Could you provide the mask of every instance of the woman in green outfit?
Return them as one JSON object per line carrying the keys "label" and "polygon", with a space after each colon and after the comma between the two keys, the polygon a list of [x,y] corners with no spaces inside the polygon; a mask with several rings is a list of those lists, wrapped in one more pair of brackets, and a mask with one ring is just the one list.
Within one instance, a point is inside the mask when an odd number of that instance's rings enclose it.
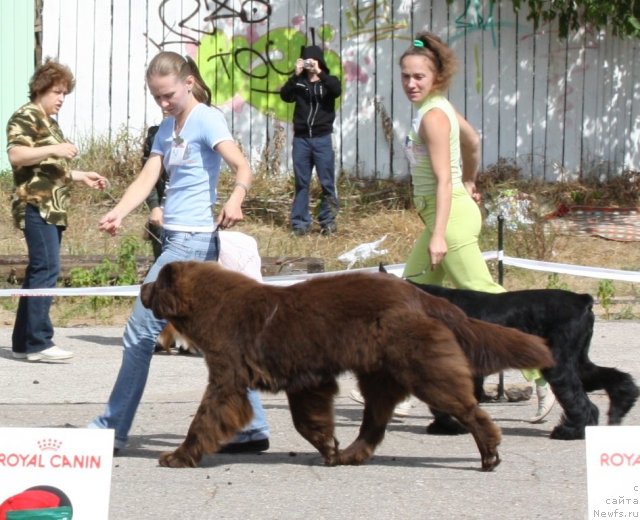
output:
{"label": "woman in green outfit", "polygon": [[[441,285],[446,277],[457,288],[495,293],[504,292],[504,288],[493,280],[482,254],[478,242],[482,222],[475,182],[480,156],[480,143],[478,135],[468,122],[458,113],[444,95],[456,70],[457,60],[452,50],[435,35],[426,32],[418,34],[412,45],[400,58],[401,78],[404,92],[416,109],[416,114],[406,141],[405,151],[411,167],[414,202],[419,215],[425,226],[407,260],[403,276],[417,283]],[[538,411],[532,422],[541,421],[550,411],[555,399],[546,381],[537,369],[522,372],[526,379],[535,381],[538,400]]]}

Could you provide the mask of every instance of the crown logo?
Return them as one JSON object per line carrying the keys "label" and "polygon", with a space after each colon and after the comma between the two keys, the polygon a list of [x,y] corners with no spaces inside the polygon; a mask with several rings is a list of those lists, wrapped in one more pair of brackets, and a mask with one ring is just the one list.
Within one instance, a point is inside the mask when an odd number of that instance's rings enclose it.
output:
{"label": "crown logo", "polygon": [[36,442],[41,451],[55,451],[59,450],[62,445],[62,441],[54,439],[49,438],[47,439],[42,439]]}

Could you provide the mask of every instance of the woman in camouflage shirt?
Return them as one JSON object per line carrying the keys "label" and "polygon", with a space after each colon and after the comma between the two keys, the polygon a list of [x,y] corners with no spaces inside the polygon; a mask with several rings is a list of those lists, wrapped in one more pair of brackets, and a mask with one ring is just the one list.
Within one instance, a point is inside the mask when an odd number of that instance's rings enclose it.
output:
{"label": "woman in camouflage shirt", "polygon": [[[67,95],[75,87],[75,80],[69,68],[49,58],[34,73],[29,83],[29,102],[18,109],[10,118],[7,125],[7,152],[13,171],[15,190],[12,202],[12,212],[16,226],[23,230],[28,250],[29,260],[22,288],[26,289],[55,287],[60,271],[60,247],[62,234],[67,225],[67,207],[71,181],[82,182],[95,189],[105,189],[108,181],[98,173],[72,170],[69,161],[77,156],[79,148],[66,140],[57,122],[52,116],[57,115]],[[12,338],[13,357],[30,361],[69,359],[73,354],[53,345],[53,328],[49,315],[52,297],[20,297]]]}

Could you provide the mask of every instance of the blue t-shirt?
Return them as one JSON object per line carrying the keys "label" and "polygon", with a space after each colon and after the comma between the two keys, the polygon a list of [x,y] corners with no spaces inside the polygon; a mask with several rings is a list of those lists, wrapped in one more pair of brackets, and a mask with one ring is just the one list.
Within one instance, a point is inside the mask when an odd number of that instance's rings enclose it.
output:
{"label": "blue t-shirt", "polygon": [[175,120],[173,116],[166,117],[161,123],[154,140],[151,152],[161,155],[168,176],[163,207],[163,225],[165,229],[176,231],[206,232],[215,230],[215,220],[212,209],[217,197],[217,189],[222,157],[214,148],[220,142],[233,139],[223,114],[219,109],[199,103],[189,114],[178,137],[174,134]]}

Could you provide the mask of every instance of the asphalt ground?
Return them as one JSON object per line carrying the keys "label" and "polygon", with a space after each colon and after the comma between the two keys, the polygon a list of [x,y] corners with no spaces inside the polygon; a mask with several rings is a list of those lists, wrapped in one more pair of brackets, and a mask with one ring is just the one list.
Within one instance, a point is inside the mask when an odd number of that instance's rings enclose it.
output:
{"label": "asphalt ground", "polygon": [[[480,472],[480,456],[470,435],[444,438],[425,434],[431,416],[425,404],[416,401],[409,417],[391,421],[385,439],[371,460],[359,467],[325,467],[319,454],[293,429],[285,394],[262,395],[271,430],[271,449],[261,455],[208,455],[196,469],[165,469],[156,462],[161,452],[175,449],[183,439],[201,397],[206,381],[206,369],[200,357],[157,355],[153,359],[149,381],[131,433],[131,446],[113,464],[109,518],[116,519],[334,519],[532,519],[587,518],[587,482],[584,441],[551,441],[547,435],[560,418],[561,410],[555,405],[546,422],[532,425],[525,420],[535,412],[535,399],[516,403],[500,402],[482,404],[502,429],[501,464],[491,473]],[[103,409],[120,364],[122,327],[79,328],[56,328],[57,344],[76,353],[70,362],[32,363],[11,359],[10,328],[0,328],[0,427],[47,427],[84,426]],[[640,380],[640,321],[596,321],[591,357],[597,364],[619,367]],[[356,382],[348,373],[340,379],[341,392],[336,401],[337,437],[345,447],[356,435],[363,408],[347,397]],[[590,395],[604,417],[609,402],[602,391]],[[640,406],[636,406],[625,419],[625,425],[640,425]],[[505,373],[506,384],[522,384],[524,380],[518,371]],[[487,383],[497,382],[497,376],[492,376]]]}

